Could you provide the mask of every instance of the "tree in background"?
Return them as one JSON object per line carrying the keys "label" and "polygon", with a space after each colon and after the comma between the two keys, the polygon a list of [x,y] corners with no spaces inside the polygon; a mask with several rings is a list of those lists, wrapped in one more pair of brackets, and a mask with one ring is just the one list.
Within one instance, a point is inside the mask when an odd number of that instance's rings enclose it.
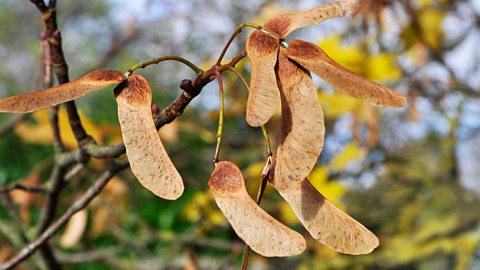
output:
{"label": "tree in background", "polygon": [[[390,86],[409,96],[409,108],[405,110],[379,110],[362,101],[332,92],[326,84],[318,81],[320,99],[326,114],[326,144],[316,168],[309,177],[313,185],[331,200],[374,231],[380,237],[381,247],[371,255],[358,257],[340,255],[314,241],[308,241],[308,252],[298,257],[272,260],[254,256],[251,263],[277,269],[281,267],[306,269],[385,268],[467,269],[475,267],[478,241],[478,190],[475,146],[477,141],[478,54],[473,48],[478,35],[479,8],[475,1],[405,1],[392,3],[381,1],[362,1],[354,19],[335,19],[312,30],[293,34],[302,39],[319,40],[318,45],[340,64],[368,78]],[[216,93],[207,87],[181,118],[160,130],[171,157],[189,187],[179,201],[173,203],[160,200],[138,187],[129,173],[122,173],[112,179],[101,194],[84,210],[73,216],[64,230],[51,240],[55,257],[63,264],[79,268],[134,268],[191,267],[209,268],[231,265],[239,260],[240,245],[207,191],[218,114]],[[203,62],[204,69],[212,66],[229,32],[242,22],[262,23],[275,15],[284,13],[281,8],[309,9],[308,3],[228,3],[159,3],[147,1],[138,15],[121,12],[117,2],[77,3],[59,3],[57,7],[65,57],[73,74],[82,75],[93,69],[109,67],[125,70],[138,60],[166,54],[184,55],[194,62]],[[52,159],[54,142],[46,110],[23,117],[0,115],[5,123],[0,144],[3,153],[0,164],[3,184],[1,222],[3,259],[10,256],[36,235],[35,226],[44,223],[45,190],[55,190],[54,178],[49,174],[58,162]],[[251,194],[256,190],[263,161],[263,144],[259,130],[249,128],[244,121],[246,98],[242,83],[231,74],[225,74],[226,104],[224,129],[232,131],[224,136],[222,152],[242,168]],[[36,68],[35,59],[42,59],[48,68],[48,54],[37,39],[41,20],[5,28],[2,44],[7,68],[0,71],[5,97],[14,94],[13,90],[37,88],[31,83],[35,73],[41,83],[48,69]],[[102,144],[116,144],[121,138],[111,93],[105,91],[81,100],[79,107],[86,131]],[[80,158],[68,173],[68,183],[62,186],[54,205],[58,212],[52,219],[72,205],[100,174],[105,162],[94,159],[86,165]],[[181,80],[193,76],[174,64],[164,64],[142,72],[154,90],[154,101],[162,109],[178,94],[173,91]],[[282,222],[301,231],[298,221],[288,206],[274,191],[267,188],[262,207]],[[24,3],[5,1],[2,5],[4,25],[13,24],[20,18],[38,17],[34,5],[27,9]],[[75,136],[69,133],[66,112],[58,112],[59,129],[65,149],[76,148]],[[244,76],[249,77],[249,67],[242,62],[237,67]],[[271,131],[277,130],[281,119],[275,118],[268,124]],[[30,265],[41,265],[41,259],[34,256]],[[271,134],[272,144],[277,145],[278,134]],[[242,48],[246,40],[240,40],[232,45]],[[260,13],[252,18],[261,5]]]}

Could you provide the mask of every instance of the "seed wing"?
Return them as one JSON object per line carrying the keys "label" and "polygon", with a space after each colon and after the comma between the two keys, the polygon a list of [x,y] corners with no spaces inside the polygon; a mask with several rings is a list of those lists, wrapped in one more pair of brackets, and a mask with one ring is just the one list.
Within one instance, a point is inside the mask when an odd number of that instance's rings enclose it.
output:
{"label": "seed wing", "polygon": [[290,44],[288,50],[288,57],[319,76],[338,91],[353,97],[362,98],[373,105],[385,107],[403,107],[406,103],[406,99],[403,95],[399,94],[388,88],[380,85],[348,70],[341,66],[332,59],[319,47],[312,43],[299,40],[293,40]]}
{"label": "seed wing", "polygon": [[79,98],[90,93],[121,82],[123,78],[121,71],[111,70],[98,70],[89,73],[77,80],[50,88],[44,90],[36,91],[15,96],[9,97],[4,99],[0,99],[0,112],[11,112],[26,113],[53,106]]}
{"label": "seed wing", "polygon": [[313,238],[318,240],[324,244],[339,252],[354,255],[371,253],[380,243],[377,237],[360,223],[348,215],[337,208],[312,186],[308,179],[304,179],[301,183],[297,183],[297,186],[292,186],[288,189],[277,189],[281,195],[290,205],[299,219],[312,236]]}
{"label": "seed wing", "polygon": [[339,1],[328,3],[304,12],[281,15],[270,20],[263,25],[265,29],[277,35],[281,38],[284,38],[294,31],[300,28],[316,25],[328,19],[343,16],[357,8],[356,0],[339,0]]}
{"label": "seed wing", "polygon": [[323,148],[325,130],[323,112],[320,106],[317,96],[317,92],[315,88],[309,72],[294,62],[288,59],[286,55],[286,49],[281,48],[279,56],[279,60],[277,73],[282,100],[282,135],[280,144],[277,150],[277,164],[275,170],[275,177],[276,185],[281,188],[287,188],[291,184],[302,181],[312,170]]}
{"label": "seed wing", "polygon": [[306,245],[305,239],[299,234],[277,221],[257,205],[248,194],[246,190],[243,177],[239,169],[233,163],[226,161],[219,162],[209,181],[209,186],[214,196],[216,202],[239,237],[243,240],[256,252],[264,256],[287,256],[298,255],[305,249]]}
{"label": "seed wing", "polygon": [[126,147],[126,151],[132,171],[142,185],[156,195],[165,199],[174,200],[182,195],[184,188],[181,177],[171,161],[160,139],[154,124],[151,109],[152,92],[147,82],[143,77],[136,75],[132,75],[127,81],[115,89],[118,108],[118,115],[121,127],[123,140]]}
{"label": "seed wing", "polygon": [[274,69],[277,61],[277,57],[279,46],[279,41],[257,30],[252,33],[248,38],[246,48],[248,56],[251,62],[251,77],[250,90],[248,98],[246,116],[247,123],[254,127],[263,125],[279,110],[280,104],[280,96],[278,88]]}

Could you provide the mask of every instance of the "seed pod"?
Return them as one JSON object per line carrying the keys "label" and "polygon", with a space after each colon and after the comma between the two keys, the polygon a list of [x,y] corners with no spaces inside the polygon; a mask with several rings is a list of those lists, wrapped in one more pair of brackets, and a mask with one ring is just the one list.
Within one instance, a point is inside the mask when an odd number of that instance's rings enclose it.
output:
{"label": "seed pod", "polygon": [[280,144],[277,150],[277,164],[275,170],[275,180],[278,187],[287,188],[290,184],[302,181],[310,172],[313,168],[323,148],[325,130],[323,113],[317,97],[317,92],[315,88],[309,72],[294,62],[288,59],[286,55],[286,49],[282,48],[280,50],[277,73],[282,100],[282,135]]}
{"label": "seed pod", "polygon": [[265,29],[277,35],[281,38],[284,38],[294,31],[300,28],[316,25],[328,19],[346,15],[346,13],[355,10],[357,7],[355,0],[341,0],[331,3],[325,4],[307,11],[297,13],[281,15],[270,20],[263,25]]}
{"label": "seed pod", "polygon": [[121,71],[111,70],[98,70],[89,73],[82,77],[74,81],[43,90],[36,91],[15,96],[9,97],[4,99],[0,99],[0,112],[9,112],[26,113],[53,106],[79,98],[90,93],[121,82],[123,78]]}
{"label": "seed pod", "polygon": [[332,59],[319,47],[312,43],[299,40],[293,40],[288,47],[288,57],[319,76],[333,87],[340,92],[356,98],[362,98],[373,105],[385,107],[401,107],[405,105],[407,101],[405,97],[388,88],[375,83],[342,67]]}
{"label": "seed pod", "polygon": [[312,236],[315,239],[337,251],[342,253],[355,255],[362,254],[367,254],[373,251],[379,245],[379,241],[377,237],[360,223],[348,215],[337,208],[312,186],[308,179],[304,179],[302,182],[292,185],[287,189],[278,188],[274,183],[273,185],[279,192],[284,199],[288,202],[299,219]]}
{"label": "seed pod", "polygon": [[184,188],[181,177],[168,156],[160,139],[153,121],[151,108],[152,100],[152,95],[151,90],[146,80],[142,77],[138,75],[131,75],[127,81],[118,86],[115,90],[118,109],[118,114],[124,143],[132,171],[142,185],[156,195],[165,199],[174,200],[182,195]]}
{"label": "seed pod", "polygon": [[252,65],[250,91],[248,97],[246,116],[246,120],[249,125],[256,127],[263,125],[279,110],[280,104],[280,96],[278,88],[274,69],[277,61],[277,57],[279,46],[279,41],[257,30],[252,33],[247,40],[246,51]]}
{"label": "seed pod", "polygon": [[227,161],[223,161],[218,163],[210,178],[209,185],[210,189],[214,196],[216,202],[239,237],[243,240],[256,252],[264,256],[290,256],[299,254],[305,249],[306,245],[305,239],[301,235],[282,224],[269,215],[254,202],[247,192],[241,171],[232,163]]}

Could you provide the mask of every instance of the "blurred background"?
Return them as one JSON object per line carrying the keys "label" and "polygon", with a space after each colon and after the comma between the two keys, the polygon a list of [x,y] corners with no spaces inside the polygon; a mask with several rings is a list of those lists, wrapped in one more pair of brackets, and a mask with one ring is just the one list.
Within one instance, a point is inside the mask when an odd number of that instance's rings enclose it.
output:
{"label": "blurred background", "polygon": [[[330,20],[311,28],[299,30],[289,36],[315,42],[340,64],[355,72],[392,88],[408,97],[408,107],[397,109],[380,109],[338,93],[317,77],[318,95],[326,116],[326,145],[310,178],[316,188],[335,204],[361,222],[380,238],[381,246],[369,256],[350,256],[339,254],[312,239],[303,228],[289,207],[272,188],[268,187],[261,207],[278,219],[306,236],[308,248],[301,256],[285,258],[266,258],[251,254],[250,269],[480,269],[480,49],[480,0],[360,0],[360,8],[354,15]],[[213,82],[206,87],[178,120],[160,130],[160,134],[173,161],[182,175],[188,188],[178,201],[163,201],[141,187],[128,170],[113,178],[103,192],[84,210],[74,216],[65,228],[51,240],[58,258],[69,269],[239,269],[243,246],[215,204],[206,186],[211,172],[218,115],[218,86]],[[260,24],[279,14],[312,8],[327,1],[250,0],[246,1],[218,0],[177,1],[171,0],[98,0],[94,1],[58,1],[57,9],[65,54],[72,80],[92,70],[105,68],[125,70],[136,63],[165,55],[181,55],[205,69],[213,65],[227,40],[238,24],[248,22]],[[0,0],[0,98],[42,88],[40,32],[44,29],[38,10],[28,1]],[[0,133],[0,186],[17,182],[39,186],[47,180],[53,163],[53,149],[47,109],[22,117],[11,131]],[[226,90],[226,125],[220,159],[233,161],[241,168],[252,196],[257,190],[265,155],[261,129],[249,127],[245,122],[246,90],[233,73],[223,73]],[[21,220],[13,219],[5,205],[0,204],[0,263],[24,247],[14,231],[19,221],[27,232],[36,224],[44,201],[42,195],[16,191],[9,193]],[[112,90],[104,90],[78,100],[78,106],[87,130],[99,143],[112,144],[122,141]],[[182,79],[192,79],[196,75],[177,62],[165,62],[137,72],[147,78],[154,92],[154,101],[162,109],[180,93],[178,85]],[[93,159],[73,177],[62,194],[60,212],[68,208],[100,173],[107,162]],[[77,145],[68,127],[66,112],[60,111],[62,137],[67,146],[73,148]],[[226,60],[242,51],[250,29],[244,29],[230,49]],[[280,122],[278,115],[268,125],[273,146],[278,144]],[[249,79],[250,63],[245,59],[236,67]],[[19,116],[11,114],[0,114],[0,132],[6,123]],[[29,260],[17,269],[33,269],[36,261]]]}

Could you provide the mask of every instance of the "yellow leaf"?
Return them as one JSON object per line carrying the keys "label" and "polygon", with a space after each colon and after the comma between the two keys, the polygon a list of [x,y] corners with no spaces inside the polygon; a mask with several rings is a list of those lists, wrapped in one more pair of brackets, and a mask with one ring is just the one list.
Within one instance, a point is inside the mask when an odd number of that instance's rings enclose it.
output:
{"label": "yellow leaf", "polygon": [[211,222],[213,225],[217,225],[222,224],[226,222],[226,219],[224,215],[219,211],[214,211],[209,214],[209,218]]}
{"label": "yellow leaf", "polygon": [[343,210],[345,209],[341,201],[341,197],[346,191],[346,187],[342,185],[342,184],[338,182],[330,181],[328,179],[329,172],[327,166],[321,166],[314,169],[310,174],[308,178],[313,186],[324,196],[330,201],[338,207]]}
{"label": "yellow leaf", "polygon": [[288,203],[284,201],[282,201],[279,208],[280,212],[281,220],[285,223],[289,225],[293,225],[300,224],[300,222],[296,215]]}
{"label": "yellow leaf", "polygon": [[226,219],[220,210],[214,202],[213,198],[209,192],[205,192],[199,191],[194,196],[188,204],[186,204],[182,211],[182,216],[187,220],[191,222],[202,222],[203,228],[200,228],[200,232],[204,229],[208,229],[212,227],[217,225],[226,223]]}
{"label": "yellow leaf", "polygon": [[[252,164],[248,166],[245,170],[244,174],[246,183],[247,191],[251,194],[256,194],[257,191],[259,187],[261,180],[261,176],[262,170],[265,165],[265,161],[261,161]],[[270,191],[267,188],[264,195],[268,195]]]}
{"label": "yellow leaf", "polygon": [[202,216],[202,208],[206,207],[212,199],[210,195],[205,192],[197,192],[188,204],[186,204],[182,211],[182,216],[189,221],[194,222],[196,222],[200,220]]}
{"label": "yellow leaf", "polygon": [[433,0],[418,0],[418,3],[420,7],[424,7],[430,5],[432,1]]}
{"label": "yellow leaf", "polygon": [[365,158],[366,152],[365,150],[360,148],[357,144],[353,143],[349,143],[339,154],[335,156],[335,157],[331,163],[331,168],[337,170],[341,170],[343,169],[351,163],[349,162],[356,161],[360,160],[364,158]]}
{"label": "yellow leaf", "polygon": [[322,40],[318,45],[333,59],[338,63],[351,71],[361,75],[365,75],[364,63],[366,62],[366,53],[359,48],[361,47],[350,45],[348,46],[341,44],[341,39],[339,35],[333,35],[335,36],[328,37]]}
{"label": "yellow leaf", "polygon": [[34,112],[32,115],[32,119],[37,122],[34,124],[26,122],[23,122],[16,126],[15,133],[25,141],[28,143],[49,144],[53,142],[52,130],[48,122],[48,109],[44,109]]}
{"label": "yellow leaf", "polygon": [[351,71],[375,81],[391,81],[398,80],[401,76],[401,71],[397,66],[395,61],[396,55],[385,53],[381,53],[374,55],[368,55],[366,51],[359,45],[347,45],[341,44],[340,36],[336,35],[322,40],[319,45],[328,55],[338,63]]}
{"label": "yellow leaf", "polygon": [[259,179],[260,176],[265,163],[264,161],[260,161],[262,162],[257,162],[252,164],[247,167],[244,174],[246,178]]}
{"label": "yellow leaf", "polygon": [[[36,111],[31,115],[35,123],[24,122],[18,125],[15,129],[15,133],[25,141],[25,142],[39,144],[51,144],[53,141],[53,137],[49,119],[48,109]],[[67,113],[65,109],[61,107],[59,110],[59,121],[60,133],[62,141],[67,148],[74,148],[78,145],[69,124]],[[79,113],[83,125],[88,134],[92,136],[97,142],[102,143],[102,135],[93,122],[80,110]]]}
{"label": "yellow leaf", "polygon": [[325,117],[330,118],[336,118],[346,113],[352,112],[358,109],[362,104],[363,100],[350,97],[340,93],[326,94],[321,90],[318,94],[319,100],[324,110]]}
{"label": "yellow leaf", "polygon": [[368,73],[367,77],[374,81],[379,81],[383,82],[388,81],[395,81],[401,78],[402,73],[396,64],[396,59],[395,55],[386,53],[382,53],[375,55],[368,57]]}
{"label": "yellow leaf", "polygon": [[445,14],[443,11],[432,9],[422,9],[419,13],[419,23],[422,29],[423,34],[425,39],[429,46],[436,50],[440,48],[442,44],[444,33],[442,28],[442,24]]}
{"label": "yellow leaf", "polygon": [[466,234],[462,235],[456,239],[458,249],[456,261],[455,266],[455,270],[469,269],[471,265],[478,243],[478,233],[474,233],[474,235]]}

